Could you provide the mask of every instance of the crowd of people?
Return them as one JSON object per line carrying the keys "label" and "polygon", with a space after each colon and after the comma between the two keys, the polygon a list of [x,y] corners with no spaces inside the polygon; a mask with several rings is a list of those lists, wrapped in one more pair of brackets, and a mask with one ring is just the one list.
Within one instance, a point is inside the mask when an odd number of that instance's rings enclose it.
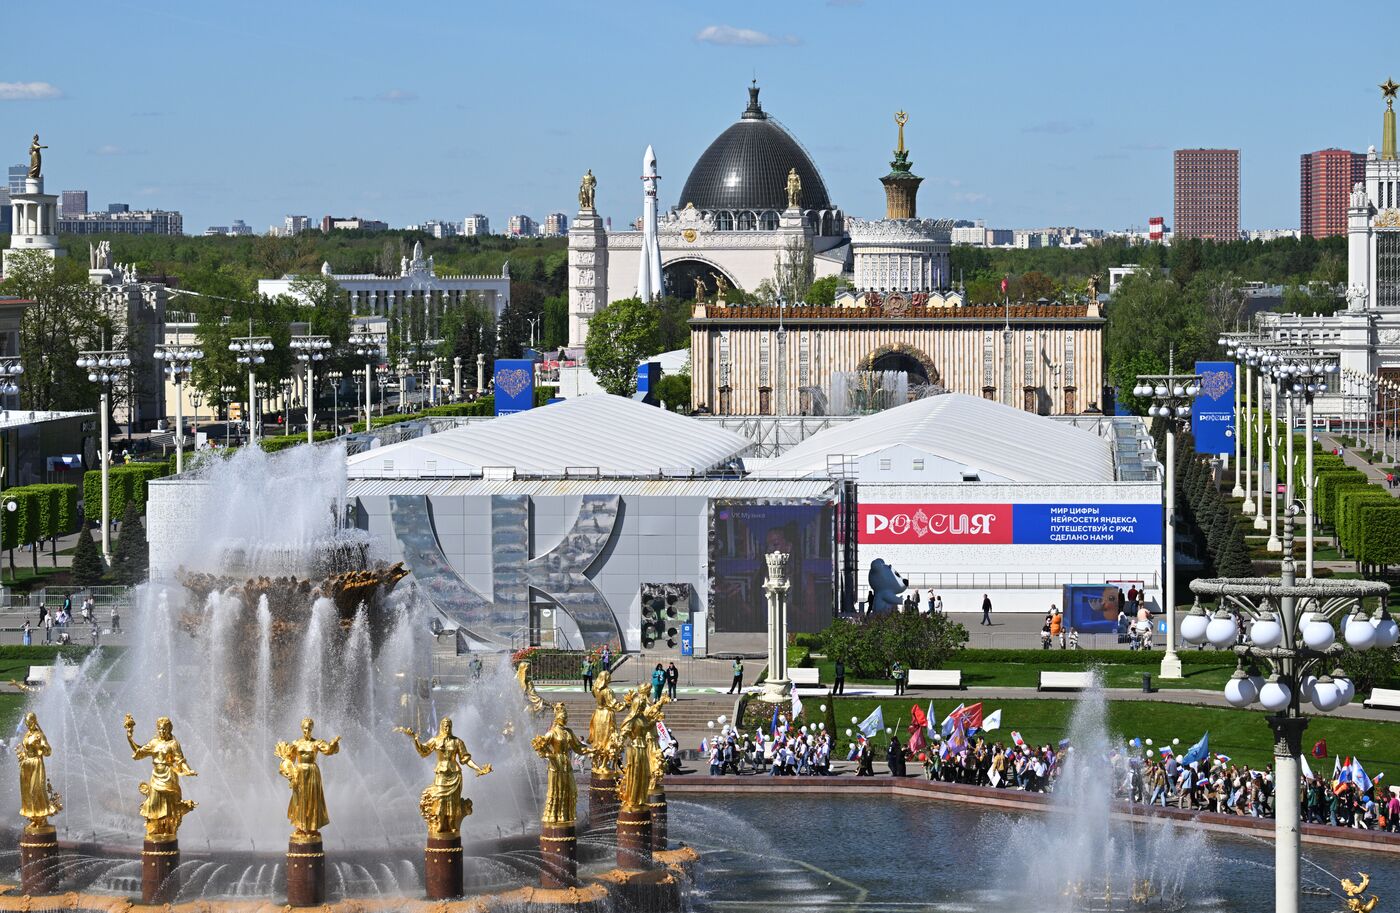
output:
{"label": "crowd of people", "polygon": [[[90,594],[84,600],[79,609],[75,620],[71,596],[65,596],[60,608],[52,609],[42,603],[39,607],[38,628],[43,631],[44,644],[66,645],[74,642],[71,629],[76,623],[86,627],[91,644],[95,646],[100,643],[101,626],[97,618],[95,600]],[[21,641],[24,646],[33,646],[35,635],[34,627],[26,618],[21,629]],[[120,616],[115,604],[110,610],[111,633],[121,633]]]}
{"label": "crowd of people", "polygon": [[831,773],[832,738],[824,729],[814,730],[790,725],[785,717],[780,717],[778,723],[765,734],[760,727],[751,734],[741,733],[729,725],[724,725],[718,736],[702,743],[702,754],[707,757],[711,775],[767,774],[772,776],[799,775],[825,776]]}

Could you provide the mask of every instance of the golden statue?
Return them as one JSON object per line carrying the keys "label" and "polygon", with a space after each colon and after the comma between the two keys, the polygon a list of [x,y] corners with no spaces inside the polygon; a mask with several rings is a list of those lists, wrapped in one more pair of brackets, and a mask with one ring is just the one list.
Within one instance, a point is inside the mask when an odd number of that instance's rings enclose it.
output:
{"label": "golden statue", "polygon": [[424,789],[420,798],[420,811],[433,837],[448,838],[459,836],[461,820],[472,813],[472,801],[463,797],[462,768],[466,767],[476,771],[478,777],[491,773],[491,765],[479,766],[473,761],[462,740],[453,735],[451,718],[445,717],[440,722],[438,733],[426,742],[421,742],[415,730],[405,727],[397,727],[393,730],[409,736],[419,756],[425,758],[436,751],[437,757],[433,783]]}
{"label": "golden statue", "polygon": [[789,209],[795,209],[799,208],[802,185],[800,177],[794,167],[790,169],[787,179],[786,189]]}
{"label": "golden statue", "polygon": [[555,703],[553,723],[546,733],[534,737],[531,743],[533,750],[548,762],[547,792],[541,820],[544,825],[574,825],[576,817],[577,786],[571,762],[573,754],[588,756],[595,750],[582,742],[567,726],[567,709],[563,703]]}
{"label": "golden statue", "polygon": [[905,153],[904,132],[904,127],[909,117],[905,111],[901,110],[894,113],[894,117],[895,121],[898,126],[898,138],[896,154]]}
{"label": "golden statue", "polygon": [[1089,277],[1087,285],[1087,291],[1090,303],[1097,303],[1100,292],[1101,275],[1094,273]]}
{"label": "golden statue", "polygon": [[531,713],[542,713],[545,709],[545,703],[543,699],[537,692],[530,676],[530,663],[526,661],[521,661],[516,668],[517,679],[529,705]]}
{"label": "golden statue", "polygon": [[648,787],[650,792],[657,792],[662,790],[666,764],[660,743],[659,730],[658,724],[664,719],[663,706],[669,697],[663,697],[649,707],[648,715],[652,723],[648,733],[650,766]]}
{"label": "golden statue", "polygon": [[41,178],[42,158],[41,150],[48,148],[47,146],[39,144],[39,135],[36,133],[33,138],[29,151],[30,161],[27,178],[36,179]]}
{"label": "golden statue", "polygon": [[53,830],[47,819],[63,809],[61,796],[55,792],[46,775],[45,758],[51,755],[51,748],[33,712],[28,712],[23,721],[25,732],[14,748],[19,763],[20,783],[21,815],[30,820],[24,831],[31,834],[46,833]]}
{"label": "golden statue", "polygon": [[694,280],[695,286],[695,296],[694,300],[698,303],[703,301],[707,293],[707,287],[702,277],[696,276]]}
{"label": "golden statue", "polygon": [[716,273],[711,273],[712,277],[715,280],[716,296],[716,301],[724,301],[728,291],[728,285],[727,281],[723,275]]}
{"label": "golden statue", "polygon": [[596,178],[592,174],[590,168],[583,177],[581,181],[578,198],[581,212],[592,212],[595,208]]}
{"label": "golden statue", "polygon": [[626,709],[627,701],[619,701],[610,687],[610,672],[604,668],[595,679],[591,691],[598,704],[589,722],[588,742],[593,748],[593,774],[600,776],[607,776],[616,770],[621,746],[615,718],[616,712]]}
{"label": "golden statue", "polygon": [[1346,896],[1344,900],[1348,913],[1370,913],[1378,903],[1378,897],[1374,894],[1368,899],[1363,900],[1362,896],[1371,882],[1368,873],[1359,873],[1360,882],[1354,882],[1346,878],[1340,879],[1340,884]]}
{"label": "golden statue", "polygon": [[149,781],[140,785],[139,790],[145,798],[139,812],[146,821],[146,833],[148,841],[161,842],[175,840],[183,816],[197,807],[197,802],[183,799],[180,778],[196,776],[196,772],[188,765],[179,742],[173,736],[173,725],[168,717],[157,718],[155,737],[144,745],[137,745],[133,738],[135,722],[131,714],[126,714],[124,720],[125,732],[135,760],[152,758],[152,774]]}
{"label": "golden statue", "polygon": [[617,786],[621,809],[629,811],[639,811],[646,807],[653,776],[653,746],[655,742],[655,724],[669,698],[664,696],[654,703],[649,704],[645,692],[640,690],[629,694],[628,711],[620,725],[621,740],[626,750],[626,760]]}
{"label": "golden statue", "polygon": [[313,737],[314,720],[308,716],[301,721],[301,737],[291,742],[279,741],[273,751],[281,760],[279,771],[288,780],[291,792],[287,816],[294,829],[293,840],[300,842],[311,842],[320,838],[320,829],[329,823],[321,775],[317,761],[317,754],[330,756],[339,752],[340,736],[328,742]]}

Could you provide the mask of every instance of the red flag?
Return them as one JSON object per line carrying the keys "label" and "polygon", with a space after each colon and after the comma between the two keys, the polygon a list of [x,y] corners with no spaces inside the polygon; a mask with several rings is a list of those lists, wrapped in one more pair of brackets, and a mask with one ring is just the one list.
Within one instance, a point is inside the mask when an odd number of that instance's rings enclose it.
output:
{"label": "red flag", "polygon": [[912,706],[911,717],[912,725],[922,728],[927,725],[927,718],[922,708],[916,704]]}
{"label": "red flag", "polygon": [[927,743],[922,726],[916,726],[911,724],[908,728],[910,733],[907,747],[910,752],[918,752],[922,751],[927,747]]}
{"label": "red flag", "polygon": [[982,728],[983,712],[982,702],[962,708],[955,713],[955,720],[960,723],[965,730]]}
{"label": "red flag", "polygon": [[1321,759],[1327,757],[1327,744],[1325,738],[1315,743],[1311,752],[1313,757]]}
{"label": "red flag", "polygon": [[1006,294],[1008,290],[1008,281],[1006,277],[1003,277],[1000,284],[1000,289],[1003,294]]}

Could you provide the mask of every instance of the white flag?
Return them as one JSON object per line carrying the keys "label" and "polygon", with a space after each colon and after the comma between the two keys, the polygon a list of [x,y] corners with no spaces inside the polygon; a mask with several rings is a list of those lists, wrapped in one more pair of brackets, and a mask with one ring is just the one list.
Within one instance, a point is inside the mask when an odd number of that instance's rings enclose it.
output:
{"label": "white flag", "polygon": [[995,711],[984,718],[982,727],[983,731],[989,732],[999,729],[1001,724],[1001,710],[1000,708]]}
{"label": "white flag", "polygon": [[1314,775],[1307,760],[1306,753],[1300,754],[1300,758],[1302,773],[1305,778],[1313,778]]}
{"label": "white flag", "polygon": [[795,689],[792,693],[791,706],[791,715],[794,722],[803,712],[803,704],[798,694]]}

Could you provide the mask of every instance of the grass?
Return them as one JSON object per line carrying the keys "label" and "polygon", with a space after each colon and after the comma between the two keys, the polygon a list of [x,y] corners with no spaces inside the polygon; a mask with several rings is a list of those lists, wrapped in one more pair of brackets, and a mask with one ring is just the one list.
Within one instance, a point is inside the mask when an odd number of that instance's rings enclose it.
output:
{"label": "grass", "polygon": [[[1024,663],[964,661],[960,658],[951,661],[948,667],[962,670],[965,688],[1035,687],[1039,684],[1039,671],[1064,669],[1081,670],[1082,666],[1065,662],[1061,659],[1068,651],[1052,650],[1038,652],[1036,662]],[[1224,667],[1186,667],[1183,680],[1158,680],[1156,666],[1126,665],[1106,665],[1100,667],[1106,688],[1140,688],[1143,673],[1152,673],[1154,688],[1221,690],[1234,670]],[[829,686],[834,680],[834,662],[814,659],[814,665],[820,669],[820,681]],[[848,684],[893,685],[892,679],[858,679],[848,676]],[[975,655],[975,651],[968,651],[968,655]]]}
{"label": "grass", "polygon": [[[1229,755],[1234,761],[1260,767],[1271,763],[1273,741],[1263,712],[1146,701],[1110,701],[1106,721],[1111,732],[1122,738],[1152,738],[1157,748],[1179,738],[1178,751],[1182,753],[1208,730],[1211,753]],[[1356,755],[1372,777],[1384,769],[1400,775],[1400,727],[1392,723],[1328,717],[1312,717],[1304,734],[1305,750],[1324,737],[1330,754]],[[985,702],[984,715],[1000,708],[1003,712],[1003,727],[991,737],[1009,742],[1012,730],[1019,731],[1028,743],[1053,745],[1067,736],[1070,718],[1077,703],[1070,699],[1027,699]],[[888,727],[899,725],[901,738],[906,734],[912,703],[927,708],[929,697],[919,695],[895,699],[837,698],[834,710],[839,732],[843,735],[852,717],[863,720],[880,704]],[[960,702],[975,703],[976,697],[935,696],[935,711],[940,720]],[[1331,772],[1331,756],[1324,760],[1308,759],[1315,772]]]}
{"label": "grass", "polygon": [[0,693],[0,731],[9,733],[15,731],[24,707],[25,699],[24,695],[15,693]]}

